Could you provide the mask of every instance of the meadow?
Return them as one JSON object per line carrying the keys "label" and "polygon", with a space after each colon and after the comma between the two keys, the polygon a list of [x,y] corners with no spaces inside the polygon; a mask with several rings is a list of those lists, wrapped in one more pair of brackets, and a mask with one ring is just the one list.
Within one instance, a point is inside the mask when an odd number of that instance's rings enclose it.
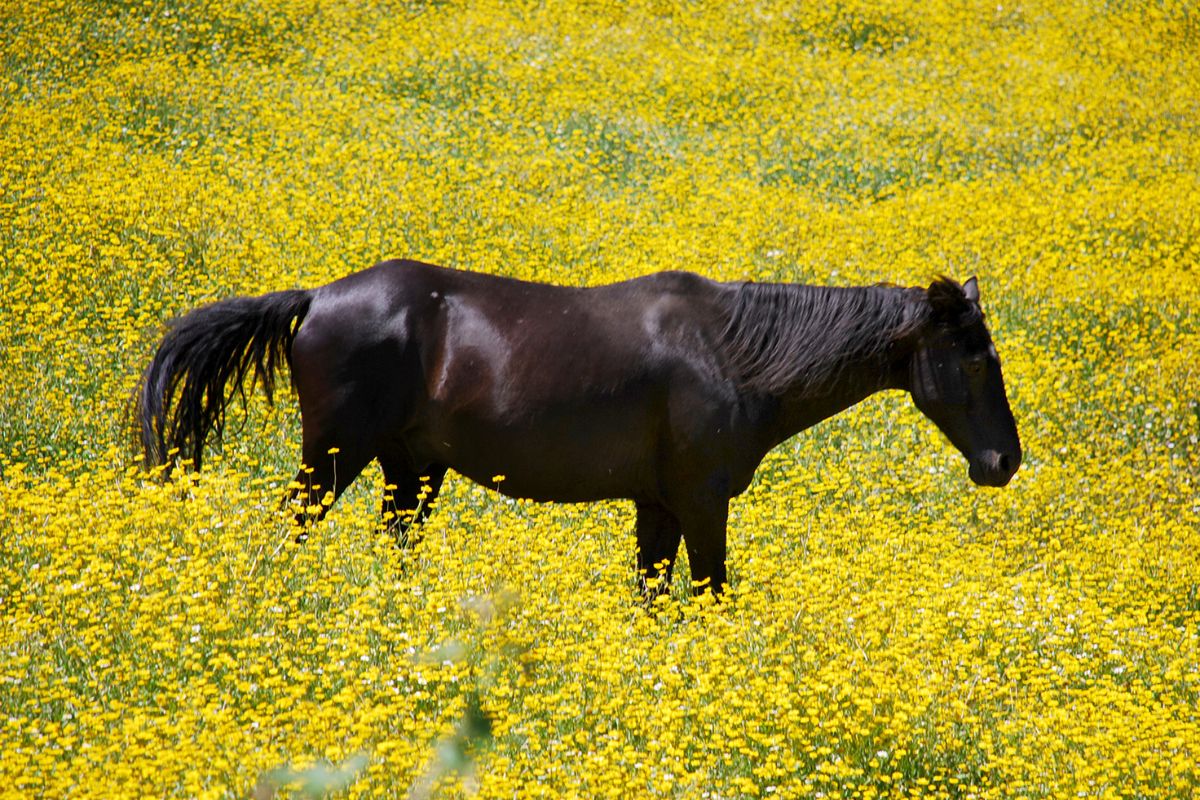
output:
{"label": "meadow", "polygon": [[[12,0],[0,4],[0,797],[45,797],[464,797],[1185,798],[1200,787],[1200,17],[1187,0],[762,3],[317,2],[313,0]],[[777,448],[731,511],[729,600],[714,608],[681,580],[650,612],[637,603],[630,504],[544,505],[508,500],[451,475],[418,548],[400,552],[378,529],[379,472],[372,467],[301,547],[277,504],[299,460],[299,416],[291,396],[233,407],[227,439],[199,472],[163,484],[141,468],[131,429],[130,397],[170,318],[224,296],[319,285],[390,256],[577,286],[685,268],[720,280],[926,284],[938,274],[977,278],[1026,452],[1023,468],[1003,491],[975,488],[962,458],[902,393],[884,393]]]}

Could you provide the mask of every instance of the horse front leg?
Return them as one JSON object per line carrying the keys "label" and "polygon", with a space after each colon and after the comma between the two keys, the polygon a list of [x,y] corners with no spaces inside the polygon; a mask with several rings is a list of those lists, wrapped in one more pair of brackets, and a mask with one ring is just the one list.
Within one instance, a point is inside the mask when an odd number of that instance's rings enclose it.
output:
{"label": "horse front leg", "polygon": [[688,553],[694,596],[710,591],[718,601],[721,597],[727,584],[726,559],[726,546],[728,507],[728,496],[710,495],[675,508],[675,512],[680,521],[683,540]]}
{"label": "horse front leg", "polygon": [[669,591],[673,568],[681,539],[682,532],[679,520],[666,508],[660,504],[637,502],[636,507],[637,512],[636,533],[638,546],[637,563],[642,596],[649,603]]}

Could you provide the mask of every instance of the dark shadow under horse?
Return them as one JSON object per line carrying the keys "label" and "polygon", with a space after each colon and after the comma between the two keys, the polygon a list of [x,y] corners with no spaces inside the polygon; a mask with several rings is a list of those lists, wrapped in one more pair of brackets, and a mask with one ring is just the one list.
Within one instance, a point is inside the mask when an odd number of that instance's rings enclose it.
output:
{"label": "dark shadow under horse", "polygon": [[973,482],[1004,487],[1019,468],[1021,449],[998,358],[980,308],[977,282],[939,279],[926,289],[883,286],[836,288],[789,284],[721,283],[685,272],[666,272],[595,288],[567,288],[448,269],[411,261],[388,261],[316,289],[234,298],[196,309],[173,323],[143,377],[136,408],[148,465],[161,465],[177,457],[200,467],[203,444],[223,431],[226,406],[249,377],[273,396],[277,371],[288,363],[302,414],[304,462],[291,491],[307,510],[297,516],[319,518],[372,459],[379,460],[389,489],[383,512],[401,534],[425,517],[448,468],[513,497],[565,503],[627,497],[635,502],[639,568],[653,586],[666,587],[681,539],[686,545],[694,584],[720,593],[726,582],[726,525],[729,500],[745,490],[764,455],[778,443],[882,389],[905,390],[968,460]]}

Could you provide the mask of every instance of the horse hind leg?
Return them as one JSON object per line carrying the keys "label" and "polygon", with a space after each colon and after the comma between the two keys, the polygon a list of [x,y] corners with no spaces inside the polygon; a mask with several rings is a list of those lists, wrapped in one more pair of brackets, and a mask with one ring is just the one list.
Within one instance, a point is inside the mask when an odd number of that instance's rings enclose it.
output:
{"label": "horse hind leg", "polygon": [[338,445],[333,437],[306,437],[303,446],[303,465],[298,471],[284,499],[285,506],[296,506],[294,520],[301,529],[296,538],[299,543],[306,540],[312,525],[323,520],[330,508],[370,461],[370,454],[359,444],[348,442]]}
{"label": "horse hind leg", "polygon": [[405,548],[412,546],[416,540],[414,528],[424,522],[431,514],[447,470],[445,466],[433,465],[420,472],[412,470],[405,460],[381,455],[378,459],[384,475],[385,487],[381,510],[384,527],[387,533],[393,536],[400,547]]}

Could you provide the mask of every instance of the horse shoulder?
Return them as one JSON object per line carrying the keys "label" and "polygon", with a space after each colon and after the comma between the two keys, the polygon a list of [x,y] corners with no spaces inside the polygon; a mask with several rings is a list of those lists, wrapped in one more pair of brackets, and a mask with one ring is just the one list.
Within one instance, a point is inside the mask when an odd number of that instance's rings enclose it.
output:
{"label": "horse shoulder", "polygon": [[759,464],[772,445],[769,436],[778,407],[778,401],[744,391],[730,371],[721,345],[728,318],[728,293],[732,287],[688,273],[663,273],[654,281],[655,295],[644,307],[643,323],[658,370],[665,380],[666,413],[660,446],[665,472],[684,482],[719,480],[726,484],[731,497],[743,493]]}

